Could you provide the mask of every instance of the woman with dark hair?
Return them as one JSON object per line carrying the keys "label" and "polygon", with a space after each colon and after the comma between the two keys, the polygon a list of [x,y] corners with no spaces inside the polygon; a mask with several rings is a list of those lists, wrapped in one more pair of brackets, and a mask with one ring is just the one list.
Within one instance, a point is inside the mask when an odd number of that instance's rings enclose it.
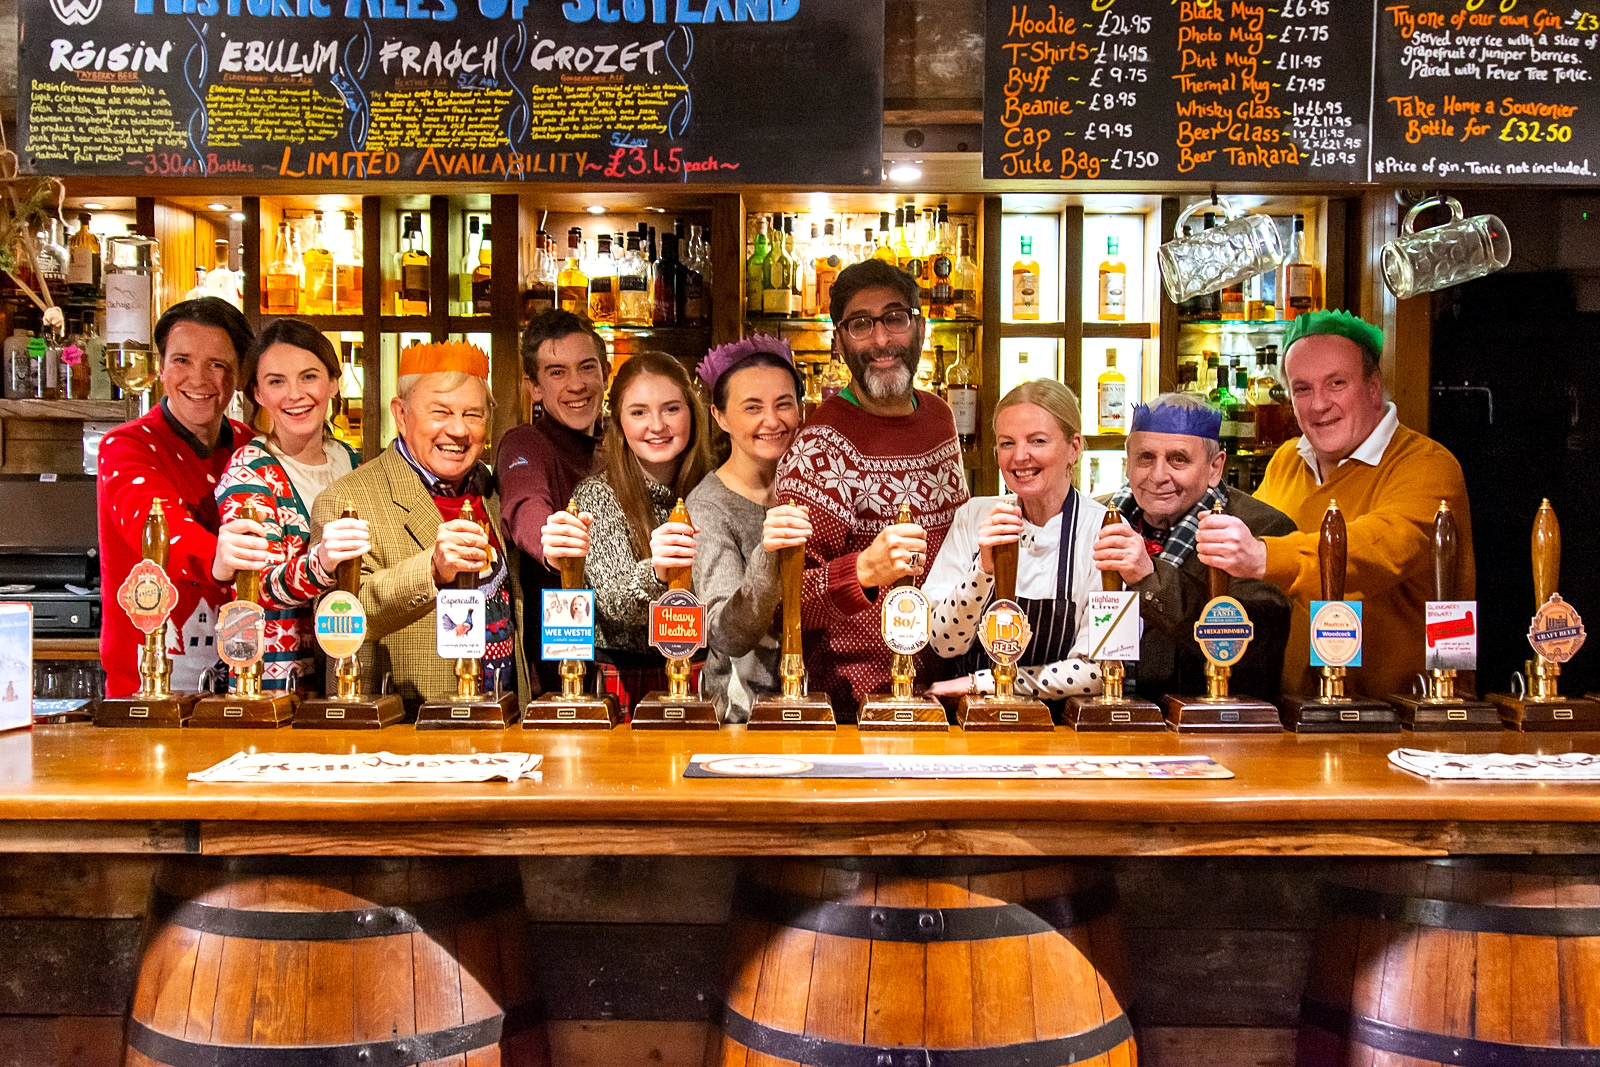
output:
{"label": "woman with dark hair", "polygon": [[603,470],[579,483],[572,496],[580,515],[557,510],[540,532],[546,559],[585,557],[585,579],[596,595],[596,649],[605,686],[627,710],[650,690],[667,688],[663,659],[649,648],[649,604],[665,591],[668,570],[693,564],[693,527],[667,522],[676,501],[686,498],[711,468],[709,416],[685,368],[670,355],[648,351],[629,358],[615,373],[608,396],[611,424],[602,438]]}
{"label": "woman with dark hair", "polygon": [[[309,546],[311,506],[322,490],[360,463],[354,451],[333,437],[327,426],[330,406],[337,396],[341,366],[331,343],[323,333],[302,321],[283,317],[262,330],[244,356],[239,377],[246,397],[256,409],[252,424],[259,434],[235,453],[216,491],[222,522],[212,576],[229,583],[240,569],[261,570],[261,601],[266,614],[262,688],[289,690],[292,674],[302,686],[314,683],[312,604],[321,592],[333,588],[337,563],[364,555],[370,547],[367,523],[360,519],[340,519],[328,524],[315,548]],[[255,506],[255,522],[240,517],[246,505]]]}

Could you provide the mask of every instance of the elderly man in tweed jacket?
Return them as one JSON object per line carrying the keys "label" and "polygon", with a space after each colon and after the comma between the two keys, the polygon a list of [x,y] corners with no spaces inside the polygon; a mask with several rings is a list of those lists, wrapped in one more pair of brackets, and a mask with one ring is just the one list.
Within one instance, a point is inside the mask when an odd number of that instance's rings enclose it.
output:
{"label": "elderly man in tweed jacket", "polygon": [[[515,687],[521,703],[532,695],[520,642],[522,606],[514,547],[498,543],[499,505],[490,471],[479,461],[485,445],[492,402],[487,380],[487,357],[472,345],[414,345],[401,354],[396,396],[390,403],[400,436],[378,458],[337,481],[319,495],[312,509],[313,539],[349,505],[370,525],[372,548],[363,561],[361,600],[368,614],[368,642],[359,656],[365,680],[373,689],[386,672],[412,715],[425,700],[446,697],[456,692],[455,662],[437,656],[435,599],[440,588],[450,586],[461,572],[477,572],[486,598],[485,691]],[[476,522],[461,519],[463,502],[471,502]]]}

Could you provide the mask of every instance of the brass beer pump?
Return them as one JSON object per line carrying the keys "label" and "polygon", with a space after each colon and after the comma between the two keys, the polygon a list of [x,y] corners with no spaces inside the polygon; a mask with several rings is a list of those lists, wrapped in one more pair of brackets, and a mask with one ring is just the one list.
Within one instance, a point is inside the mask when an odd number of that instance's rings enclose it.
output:
{"label": "brass beer pump", "polygon": [[[1323,665],[1318,683],[1318,695],[1313,698],[1288,694],[1282,701],[1284,726],[1299,733],[1359,732],[1364,733],[1399,732],[1400,724],[1394,708],[1387,701],[1347,695],[1346,690],[1347,666]],[[1319,564],[1322,599],[1330,605],[1311,619],[1310,638],[1314,648],[1318,647],[1318,622],[1324,618],[1343,633],[1359,627],[1356,612],[1344,602],[1348,568],[1348,543],[1346,521],[1335,500],[1330,502],[1321,525],[1319,541]],[[1359,650],[1358,638],[1340,637],[1338,650],[1354,659],[1351,646]],[[1335,652],[1334,644],[1327,644],[1324,651]]]}
{"label": "brass beer pump", "polygon": [[[609,694],[589,694],[584,692],[584,683],[587,671],[586,661],[567,659],[559,662],[560,692],[543,694],[529,702],[524,711],[522,725],[524,729],[595,730],[609,730],[621,721],[621,710],[616,698]],[[564,557],[556,560],[563,590],[584,589],[584,559],[580,557]],[[573,516],[579,515],[576,501],[570,501],[566,511]]]}
{"label": "brass beer pump", "polygon": [[[862,731],[945,731],[950,727],[943,704],[933,697],[916,695],[914,691],[916,652],[927,643],[928,607],[926,597],[915,586],[912,576],[908,574],[896,580],[890,588],[880,592],[881,608],[884,614],[884,638],[890,640],[889,629],[897,601],[903,599],[910,601],[913,610],[921,613],[922,623],[920,641],[915,650],[907,652],[891,648],[891,692],[871,695],[858,709],[858,729]],[[912,523],[910,504],[902,501],[897,518],[899,524]],[[914,592],[897,595],[896,590],[907,590]]]}
{"label": "brass beer pump", "polygon": [[[632,720],[632,729],[684,729],[715,730],[721,726],[714,703],[691,695],[688,690],[693,653],[692,649],[689,655],[666,655],[668,690],[650,692],[635,707]],[[668,594],[652,606],[651,626],[654,631],[657,611],[673,611],[675,600],[679,611],[696,610],[703,611],[692,595],[692,567],[676,567],[669,572]],[[692,520],[681,497],[669,515],[669,522],[691,525]]]}
{"label": "brass beer pump", "polygon": [[[510,691],[503,691],[496,676],[494,693],[484,693],[481,682],[482,660],[474,657],[457,657],[454,670],[457,680],[456,696],[429,700],[423,704],[418,714],[416,729],[463,729],[484,730],[503,729],[516,722],[519,712],[515,687]],[[452,588],[459,590],[479,589],[482,574],[464,570],[456,575]],[[462,520],[481,524],[469,499],[463,502],[460,516]]]}
{"label": "brass beer pump", "polygon": [[802,598],[805,564],[805,547],[801,545],[779,550],[782,632],[780,669],[781,689],[779,695],[757,702],[753,707],[747,727],[752,730],[836,730],[836,721],[829,697],[824,693],[808,693],[803,650]]}
{"label": "brass beer pump", "polygon": [[[130,697],[101,699],[94,711],[95,725],[111,727],[180,727],[188,724],[199,693],[174,693],[169,689],[172,667],[165,648],[165,630],[175,593],[165,573],[169,552],[169,531],[161,499],[154,499],[141,533],[141,562],[117,596],[125,611],[130,602],[147,610],[129,615],[145,634],[138,660],[140,682],[139,691]],[[164,608],[157,601],[166,601]]]}
{"label": "brass beer pump", "polygon": [[969,731],[1044,732],[1053,730],[1055,725],[1048,707],[1040,701],[1017,695],[1015,688],[1017,665],[1031,636],[1025,612],[1015,602],[1019,549],[1018,542],[1009,542],[992,548],[994,572],[994,598],[980,621],[980,638],[991,659],[995,690],[993,694],[966,694],[959,699],[957,719],[963,729]]}
{"label": "brass beer pump", "polygon": [[[1103,685],[1102,695],[1092,697],[1080,696],[1069,697],[1067,704],[1068,723],[1076,730],[1090,732],[1121,731],[1160,731],[1165,729],[1165,722],[1160,708],[1155,703],[1125,696],[1126,667],[1121,659],[1098,659]],[[1101,571],[1102,592],[1119,592],[1125,589],[1120,573],[1113,570]],[[1119,512],[1109,508],[1102,522],[1102,528],[1121,524],[1123,520]]]}

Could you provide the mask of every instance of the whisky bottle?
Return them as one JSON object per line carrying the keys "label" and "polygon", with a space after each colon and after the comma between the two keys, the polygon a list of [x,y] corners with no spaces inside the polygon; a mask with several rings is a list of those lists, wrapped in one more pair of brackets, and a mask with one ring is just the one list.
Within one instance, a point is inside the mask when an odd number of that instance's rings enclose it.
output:
{"label": "whisky bottle", "polygon": [[556,306],[557,276],[552,236],[543,230],[537,230],[535,241],[535,252],[532,266],[527,276],[522,299],[524,324],[536,316]]}
{"label": "whisky bottle", "polygon": [[98,298],[101,281],[102,252],[99,238],[90,230],[91,214],[82,211],[78,216],[79,227],[73,235],[69,246],[67,279],[69,294],[78,302],[93,302]]}
{"label": "whisky bottle", "polygon": [[304,278],[301,306],[302,313],[311,315],[332,314],[334,310],[334,274],[333,257],[329,248],[324,226],[324,217],[322,211],[314,211],[313,216],[311,247],[304,252],[303,259]]}
{"label": "whisky bottle", "polygon": [[362,241],[357,216],[352,212],[346,210],[343,214],[343,238],[334,251],[334,300],[336,314],[358,314],[362,311],[363,263]]}
{"label": "whisky bottle", "polygon": [[799,247],[793,229],[795,218],[791,215],[784,218],[784,252],[789,264],[790,294],[788,315],[793,318],[800,315],[803,307],[804,291],[804,272],[801,262]]}
{"label": "whisky bottle", "polygon": [[978,303],[977,266],[972,257],[971,240],[966,224],[958,228],[958,243],[959,251],[952,274],[952,293],[951,316],[958,318],[976,318],[978,314]]}
{"label": "whisky bottle", "polygon": [[1246,314],[1246,301],[1244,284],[1241,280],[1225,287],[1220,291],[1220,318],[1224,321],[1244,321]]}
{"label": "whisky bottle", "polygon": [[804,390],[802,401],[802,422],[809,421],[814,411],[820,406],[824,399],[820,390],[820,386],[814,363],[807,361],[800,364],[803,370]]}
{"label": "whisky bottle", "polygon": [[1237,407],[1239,402],[1232,389],[1233,371],[1231,363],[1219,365],[1218,385],[1211,398],[1213,404],[1222,410],[1222,420],[1219,432],[1222,449],[1231,455],[1237,451],[1238,445]]}
{"label": "whisky bottle", "polygon": [[746,314],[759,315],[765,311],[766,263],[770,250],[768,246],[768,219],[763,214],[758,221],[758,226],[753,245],[746,262]]}
{"label": "whisky bottle", "polygon": [[1098,319],[1104,321],[1122,321],[1126,319],[1126,267],[1119,257],[1119,244],[1117,236],[1109,236],[1107,240],[1107,258],[1099,265],[1098,280]]}
{"label": "whisky bottle", "polygon": [[674,326],[679,324],[680,318],[686,317],[686,295],[685,290],[686,272],[680,260],[679,249],[679,237],[674,233],[661,233],[660,238],[660,256],[656,263],[652,281],[651,319],[655,326]]}
{"label": "whisky bottle", "polygon": [[894,266],[898,266],[899,262],[891,243],[890,232],[889,211],[880,212],[876,246],[871,253],[871,258],[882,260]]}
{"label": "whisky bottle", "polygon": [[775,214],[767,254],[763,266],[763,312],[770,316],[789,316],[792,308],[792,289],[791,262],[786,252],[781,217]]}
{"label": "whisky bottle", "polygon": [[568,236],[568,254],[565,265],[557,277],[557,306],[561,309],[585,317],[588,313],[588,278],[582,266],[582,232],[580,227],[571,227]]}
{"label": "whisky bottle", "polygon": [[953,415],[960,448],[965,452],[975,448],[979,439],[980,416],[978,387],[972,380],[970,365],[958,340],[955,354],[946,368],[944,379],[947,400]]}
{"label": "whisky bottle", "polygon": [[398,315],[425,315],[429,313],[431,302],[431,287],[430,256],[423,243],[420,215],[413,214],[406,216],[406,246],[400,257],[400,282]]}
{"label": "whisky bottle", "polygon": [[649,287],[649,270],[640,248],[639,235],[635,232],[627,235],[624,254],[618,263],[617,286],[617,321],[620,326],[650,326],[652,319],[652,297]]}
{"label": "whisky bottle", "polygon": [[1241,453],[1250,453],[1256,448],[1258,431],[1256,409],[1252,400],[1253,392],[1248,369],[1241,364],[1235,371],[1234,394],[1236,398],[1235,418],[1237,447]]}
{"label": "whisky bottle", "polygon": [[924,258],[930,283],[929,314],[934,317],[943,318],[951,317],[954,300],[954,284],[955,262],[954,249],[950,246],[947,223],[947,205],[940,205],[933,226],[932,247]]}
{"label": "whisky bottle", "polygon": [[682,285],[680,321],[683,326],[703,326],[709,322],[708,296],[710,271],[709,252],[705,245],[702,227],[690,226],[689,249],[687,256],[680,253]]}
{"label": "whisky bottle", "polygon": [[472,315],[490,315],[492,308],[492,236],[491,225],[485,221],[482,225],[477,262],[471,271],[470,306]]}
{"label": "whisky bottle", "polygon": [[1306,260],[1305,249],[1304,216],[1294,215],[1293,234],[1289,257],[1281,269],[1278,302],[1283,319],[1292,320],[1301,314],[1322,309],[1322,283],[1320,268]]}
{"label": "whisky bottle", "polygon": [[615,324],[617,307],[616,292],[616,267],[612,254],[612,235],[601,234],[596,237],[596,254],[588,273],[588,312],[590,320],[596,324]]}
{"label": "whisky bottle", "polygon": [[820,246],[815,245],[814,269],[816,280],[817,315],[828,315],[831,305],[831,290],[842,267],[842,262],[834,231],[834,219],[825,219]]}
{"label": "whisky bottle", "polygon": [[1107,348],[1106,353],[1107,368],[1098,378],[1098,433],[1103,434],[1123,434],[1127,433],[1126,420],[1126,378],[1117,368],[1117,353],[1115,348]]}
{"label": "whisky bottle", "polygon": [[289,233],[289,223],[283,220],[278,226],[273,256],[264,277],[263,292],[263,310],[267,315],[294,315],[299,310],[299,272],[295,263]]}
{"label": "whisky bottle", "polygon": [[1032,254],[1032,238],[1024,235],[1021,239],[1021,257],[1014,262],[1012,269],[1012,319],[1020,321],[1037,321],[1040,317],[1040,269]]}

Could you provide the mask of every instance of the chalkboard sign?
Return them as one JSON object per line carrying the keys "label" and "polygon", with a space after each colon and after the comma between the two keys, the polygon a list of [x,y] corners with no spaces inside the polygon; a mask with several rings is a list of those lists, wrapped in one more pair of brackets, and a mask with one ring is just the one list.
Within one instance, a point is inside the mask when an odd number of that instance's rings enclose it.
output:
{"label": "chalkboard sign", "polygon": [[1567,6],[1427,0],[1409,0],[1380,7],[1377,17],[1372,177],[1375,181],[1424,187],[1520,183],[1590,185],[1600,182],[1600,13]]}
{"label": "chalkboard sign", "polygon": [[989,178],[1172,179],[1212,181],[1362,181],[1366,175],[1372,8],[1360,0],[1175,0],[991,0],[987,9],[984,175]]}
{"label": "chalkboard sign", "polygon": [[253,0],[20,0],[19,126],[23,167],[37,173],[279,177],[319,179],[876,184],[881,175],[883,0]]}

